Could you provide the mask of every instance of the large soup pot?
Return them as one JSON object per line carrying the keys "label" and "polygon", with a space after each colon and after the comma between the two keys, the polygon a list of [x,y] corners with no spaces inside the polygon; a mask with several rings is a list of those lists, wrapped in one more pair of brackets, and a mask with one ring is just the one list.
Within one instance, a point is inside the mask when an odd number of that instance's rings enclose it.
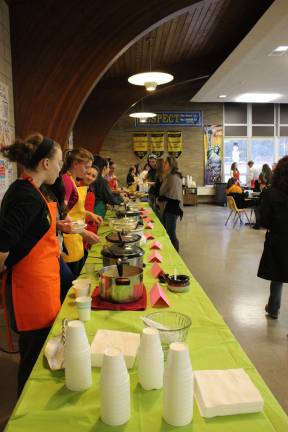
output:
{"label": "large soup pot", "polygon": [[143,269],[135,266],[131,266],[128,264],[121,264],[121,271],[119,271],[119,266],[115,265],[103,267],[99,272],[100,276],[99,286],[100,290],[100,297],[105,300],[117,303],[127,303],[135,301],[142,297],[143,293]]}
{"label": "large soup pot", "polygon": [[142,248],[132,245],[124,245],[123,247],[118,245],[113,245],[109,247],[104,247],[101,252],[103,259],[103,266],[109,266],[117,263],[117,260],[121,259],[126,263],[142,268],[143,266],[143,258],[144,252]]}
{"label": "large soup pot", "polygon": [[107,245],[110,246],[115,244],[119,246],[121,246],[128,245],[133,246],[131,245],[140,247],[141,235],[130,233],[111,232],[111,233],[106,236]]}
{"label": "large soup pot", "polygon": [[141,213],[139,210],[131,209],[123,209],[119,210],[116,213],[117,218],[132,218],[138,221],[139,220],[141,219]]}

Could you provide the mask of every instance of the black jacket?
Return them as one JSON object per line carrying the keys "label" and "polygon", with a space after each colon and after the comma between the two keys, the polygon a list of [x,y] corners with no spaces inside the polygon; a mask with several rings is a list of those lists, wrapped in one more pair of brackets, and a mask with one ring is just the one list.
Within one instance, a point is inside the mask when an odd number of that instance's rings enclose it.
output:
{"label": "black jacket", "polygon": [[288,196],[274,187],[266,190],[264,194],[260,209],[261,222],[261,226],[267,229],[263,252],[258,271],[258,277],[268,280],[283,282],[288,282]]}

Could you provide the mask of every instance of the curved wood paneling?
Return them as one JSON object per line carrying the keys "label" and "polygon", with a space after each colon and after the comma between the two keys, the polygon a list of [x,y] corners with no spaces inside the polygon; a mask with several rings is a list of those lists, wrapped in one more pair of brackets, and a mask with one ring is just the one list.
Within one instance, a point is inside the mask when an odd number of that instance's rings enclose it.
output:
{"label": "curved wood paneling", "polygon": [[38,0],[22,1],[14,0],[10,7],[14,89],[16,134],[22,136],[33,130],[39,130],[53,137],[63,144],[66,140],[78,114],[91,91],[109,67],[129,46],[163,20],[183,12],[181,9],[189,7],[198,0],[149,0],[149,2],[138,2],[134,0],[116,0],[107,2],[95,0],[46,0],[42,2]]}

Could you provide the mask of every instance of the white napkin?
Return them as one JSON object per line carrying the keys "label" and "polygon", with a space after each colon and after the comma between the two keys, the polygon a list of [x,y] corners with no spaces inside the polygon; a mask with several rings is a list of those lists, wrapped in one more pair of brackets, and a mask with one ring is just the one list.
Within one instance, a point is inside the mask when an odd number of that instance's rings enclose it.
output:
{"label": "white napkin", "polygon": [[51,370],[59,370],[64,368],[64,348],[62,334],[59,335],[53,338],[48,341],[45,347],[44,354],[47,359],[49,366]]}
{"label": "white napkin", "polygon": [[118,349],[123,352],[125,360],[126,365],[128,369],[133,367],[137,354],[138,349],[140,344],[140,334],[136,333],[115,331],[109,330],[98,330],[92,342],[91,347],[91,356],[92,366],[97,367],[102,367],[103,356],[105,349],[109,347],[113,347]]}
{"label": "white napkin", "polygon": [[201,415],[204,417],[209,417],[247,413],[259,412],[263,410],[264,402],[258,390],[249,377],[243,369],[229,369],[227,370],[214,370],[194,371],[195,389],[195,395]]}

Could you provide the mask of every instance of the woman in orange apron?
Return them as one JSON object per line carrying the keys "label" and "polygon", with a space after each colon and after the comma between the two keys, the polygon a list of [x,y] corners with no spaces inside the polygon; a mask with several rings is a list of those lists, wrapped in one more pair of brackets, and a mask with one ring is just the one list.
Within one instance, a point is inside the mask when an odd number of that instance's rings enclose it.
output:
{"label": "woman in orange apron", "polygon": [[[85,210],[85,203],[87,192],[87,186],[81,186],[76,182],[83,179],[88,169],[91,168],[93,160],[93,156],[90,152],[83,148],[76,148],[67,152],[64,163],[62,172],[63,172],[62,178],[66,192],[66,202],[68,210],[68,215],[72,221],[84,221],[87,216],[98,223],[102,223],[102,218],[90,212]],[[83,239],[90,244],[94,244],[99,241],[99,237],[94,233],[84,229],[81,233],[68,234],[64,234],[64,243],[66,250],[62,255],[66,263],[67,263],[76,279],[80,273],[85,261],[84,252]]]}
{"label": "woman in orange apron", "polygon": [[20,179],[16,180],[9,188],[2,201],[0,216],[0,272],[4,271],[2,279],[5,283],[3,285],[3,296],[7,320],[11,327],[19,333],[19,340],[20,362],[18,376],[18,394],[20,394],[60,308],[59,246],[56,234],[56,203],[52,202],[48,203],[39,188],[43,184],[53,184],[58,176],[62,165],[62,152],[58,143],[39,134],[28,137],[25,141],[17,140],[11,146],[2,148],[1,153],[10,160],[21,164],[25,170]]}

